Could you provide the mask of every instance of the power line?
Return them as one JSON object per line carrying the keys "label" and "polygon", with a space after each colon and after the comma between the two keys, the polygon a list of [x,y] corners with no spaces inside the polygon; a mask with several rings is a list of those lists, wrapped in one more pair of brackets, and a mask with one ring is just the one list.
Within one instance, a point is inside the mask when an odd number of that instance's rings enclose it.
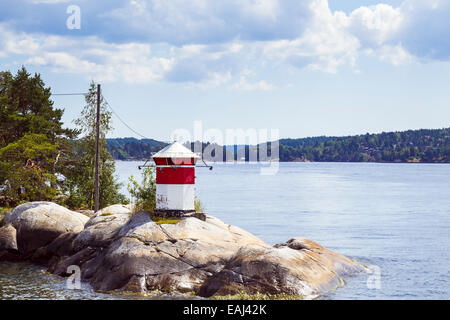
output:
{"label": "power line", "polygon": [[82,95],[84,96],[88,94],[89,93],[60,93],[56,94],[50,94],[53,96],[67,96]]}
{"label": "power line", "polygon": [[151,139],[141,134],[135,130],[124,121],[114,110],[110,105],[109,103],[104,96],[101,97],[105,100],[106,104],[108,107],[112,112],[122,123],[123,124],[130,130],[137,135],[145,139],[146,139],[150,140]]}
{"label": "power line", "polygon": [[[122,119],[114,110],[110,105],[106,98],[102,95],[102,97],[106,103],[107,106],[118,119],[130,130],[134,133],[142,138],[151,140],[151,139],[141,134],[135,130]],[[90,93],[57,93],[55,94],[50,94],[53,96],[69,96],[82,95],[84,96]]]}

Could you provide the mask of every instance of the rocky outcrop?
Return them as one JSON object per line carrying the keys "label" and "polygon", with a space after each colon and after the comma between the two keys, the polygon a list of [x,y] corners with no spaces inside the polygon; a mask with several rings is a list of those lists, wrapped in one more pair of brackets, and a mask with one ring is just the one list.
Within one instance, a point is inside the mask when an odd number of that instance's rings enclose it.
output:
{"label": "rocky outcrop", "polygon": [[85,225],[83,229],[74,240],[74,246],[77,251],[89,246],[94,247],[107,247],[114,239],[117,233],[124,224],[128,221],[133,210],[132,206],[126,205],[118,205],[120,204],[110,206],[99,211],[91,217]]}
{"label": "rocky outcrop", "polygon": [[6,225],[10,224],[16,229],[18,250],[22,256],[27,256],[33,254],[36,249],[43,247],[49,244],[59,236],[67,232],[80,233],[84,228],[84,224],[90,219],[80,213],[71,211],[54,203],[48,202],[31,202],[20,205],[6,215],[1,225]]}
{"label": "rocky outcrop", "polygon": [[345,257],[329,250],[310,240],[302,238],[294,238],[285,243],[266,248],[251,246],[242,247],[224,267],[221,271],[208,278],[200,290],[200,294],[206,296],[231,294],[242,291],[249,293],[263,292],[272,294],[313,295],[328,291],[342,284],[342,276],[353,274],[361,271],[361,266]]}
{"label": "rocky outcrop", "polygon": [[[361,271],[361,266],[347,258],[306,239],[296,237],[284,243],[272,246],[240,228],[229,225],[216,218],[206,215],[203,221],[194,217],[186,218],[175,224],[158,224],[152,221],[148,212],[143,211],[133,215],[130,206],[115,205],[101,210],[86,221],[83,229],[78,225],[60,227],[52,224],[54,217],[48,214],[49,203],[42,203],[37,206],[16,209],[4,219],[10,224],[8,234],[17,229],[18,248],[21,255],[33,247],[35,251],[31,258],[49,266],[49,271],[62,276],[66,275],[69,266],[76,265],[80,267],[83,280],[90,282],[94,289],[102,291],[116,290],[145,293],[156,289],[169,292],[192,292],[205,297],[243,292],[250,293],[290,294],[303,295],[319,294],[341,284],[342,276]],[[33,234],[25,238],[18,231],[27,229]],[[34,243],[42,231],[46,241],[40,239]],[[22,214],[32,208],[34,215]],[[68,214],[69,209],[59,210]],[[30,225],[30,220],[39,223]]]}
{"label": "rocky outcrop", "polygon": [[[151,220],[147,212],[141,212],[133,216],[130,220],[120,231],[117,238],[104,253],[98,268],[90,280],[95,289],[107,291],[120,288],[124,290],[131,290],[143,292],[150,290],[189,292],[197,292],[206,279],[222,269],[224,264],[234,256],[241,246],[252,245],[269,248],[269,246],[259,239],[239,228],[230,226],[215,218],[207,216],[205,222],[195,218],[188,218],[176,224],[157,224]],[[91,275],[82,275],[87,278]]]}

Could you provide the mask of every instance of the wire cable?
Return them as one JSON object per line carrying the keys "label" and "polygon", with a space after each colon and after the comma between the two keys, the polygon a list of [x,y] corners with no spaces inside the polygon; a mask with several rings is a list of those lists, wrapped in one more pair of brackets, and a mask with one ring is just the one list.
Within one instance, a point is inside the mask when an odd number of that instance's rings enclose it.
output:
{"label": "wire cable", "polygon": [[142,138],[146,139],[151,140],[151,139],[141,134],[135,130],[122,119],[114,110],[104,96],[102,95],[103,100],[105,101],[107,106],[116,117],[130,130],[134,133]]}
{"label": "wire cable", "polygon": [[[105,101],[106,105],[117,118],[130,130],[139,136],[145,139],[151,140],[151,139],[141,134],[135,130],[124,121],[114,110],[109,103],[106,98],[102,95],[102,99]],[[206,167],[210,169],[208,170],[213,170],[213,166],[209,166],[203,159],[203,151],[202,153],[202,161],[204,164],[204,166],[198,166],[201,167]],[[137,167],[140,169],[143,167],[146,167],[146,163],[150,160],[147,160],[144,164],[145,165],[141,166]]]}
{"label": "wire cable", "polygon": [[50,94],[53,96],[67,96],[82,95],[84,96],[88,94],[89,93],[60,93],[56,94]]}
{"label": "wire cable", "polygon": [[[102,95],[102,99],[106,102],[106,105],[117,118],[130,130],[134,133],[142,138],[150,140],[151,139],[141,134],[134,129],[123,120],[114,110],[109,103],[106,98]],[[55,94],[50,94],[53,96],[70,96],[81,95],[85,96],[90,93],[57,93]]]}

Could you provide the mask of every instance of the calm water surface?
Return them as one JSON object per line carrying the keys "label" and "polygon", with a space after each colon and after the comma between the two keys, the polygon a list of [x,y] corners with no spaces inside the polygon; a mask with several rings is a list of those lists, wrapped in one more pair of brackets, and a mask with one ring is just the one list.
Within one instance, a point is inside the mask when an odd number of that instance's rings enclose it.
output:
{"label": "calm water surface", "polygon": [[[271,244],[282,242],[296,236],[309,238],[331,249],[358,260],[367,265],[379,268],[381,289],[369,289],[366,283],[371,274],[363,274],[346,279],[346,285],[325,295],[324,299],[450,299],[450,165],[430,164],[319,163],[280,163],[278,174],[266,176],[260,174],[261,164],[216,164],[212,171],[201,168],[197,169],[197,193],[208,213],[251,232]],[[118,298],[114,296],[95,294],[87,287],[80,291],[67,290],[61,278],[44,274],[40,268],[26,264],[2,263],[0,267],[0,298],[28,298],[93,299]],[[129,175],[139,176],[138,166],[141,162],[119,162],[117,167],[120,178],[125,184]]]}

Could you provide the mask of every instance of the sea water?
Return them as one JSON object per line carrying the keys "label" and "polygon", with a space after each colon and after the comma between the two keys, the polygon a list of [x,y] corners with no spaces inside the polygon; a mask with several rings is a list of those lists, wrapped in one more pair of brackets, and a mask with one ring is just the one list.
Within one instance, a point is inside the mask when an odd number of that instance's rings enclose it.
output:
{"label": "sea water", "polygon": [[[345,279],[346,284],[324,295],[322,299],[450,299],[450,164],[391,164],[369,163],[280,163],[274,175],[261,175],[261,168],[268,164],[219,163],[212,171],[199,167],[196,172],[196,192],[207,214],[213,215],[230,224],[238,226],[254,234],[270,244],[284,242],[293,237],[306,237],[362,263],[369,271]],[[70,290],[65,287],[65,279],[43,273],[43,269],[29,264],[0,263],[0,299],[11,298],[58,298],[67,299],[120,298],[116,296],[95,293],[87,286],[82,290]],[[126,187],[129,175],[139,178],[140,172],[137,167],[143,162],[131,162],[117,161],[116,166],[119,180],[125,183],[121,189],[127,194]]]}

